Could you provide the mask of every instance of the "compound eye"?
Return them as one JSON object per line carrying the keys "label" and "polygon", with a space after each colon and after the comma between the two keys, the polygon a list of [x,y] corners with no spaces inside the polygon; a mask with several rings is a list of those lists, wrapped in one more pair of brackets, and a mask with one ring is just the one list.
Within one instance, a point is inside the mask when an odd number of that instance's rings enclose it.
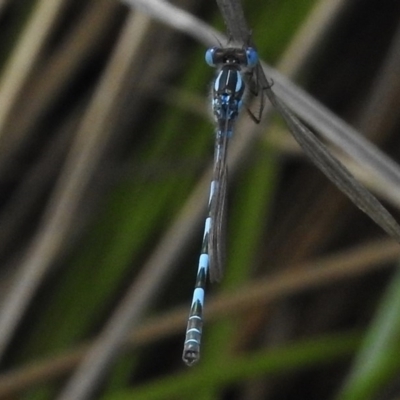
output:
{"label": "compound eye", "polygon": [[257,51],[253,48],[250,47],[246,49],[247,65],[249,68],[255,67],[259,60]]}
{"label": "compound eye", "polygon": [[216,67],[216,63],[214,59],[215,53],[216,48],[215,47],[207,50],[205,54],[205,60],[208,65],[212,67]]}

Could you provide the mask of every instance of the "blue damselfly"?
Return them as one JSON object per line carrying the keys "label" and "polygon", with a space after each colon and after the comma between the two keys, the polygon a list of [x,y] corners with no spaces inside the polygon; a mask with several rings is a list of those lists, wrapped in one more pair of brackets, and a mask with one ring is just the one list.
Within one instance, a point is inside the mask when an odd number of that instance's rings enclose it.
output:
{"label": "blue damselfly", "polygon": [[212,108],[216,123],[216,135],[213,171],[208,204],[208,214],[205,222],[205,226],[195,286],[187,327],[183,353],[183,359],[187,365],[191,365],[198,361],[200,356],[200,348],[203,320],[204,294],[208,275],[211,282],[217,282],[222,278],[225,250],[224,234],[227,176],[226,160],[228,143],[233,131],[233,126],[241,108],[246,87],[244,80],[252,75],[253,68],[257,65],[258,57],[256,50],[252,47],[236,48],[222,48],[214,47],[206,51],[206,60],[209,65],[219,69],[213,85],[212,96]]}
{"label": "blue damselfly", "polygon": [[288,107],[274,92],[255,51],[239,0],[217,0],[230,34],[230,38],[238,43],[245,43],[244,47],[213,48],[206,51],[206,61],[212,66],[220,68],[213,86],[212,106],[217,125],[217,130],[213,174],[205,229],[194,294],[189,317],[183,355],[183,359],[189,366],[198,361],[200,356],[200,344],[202,329],[202,315],[204,303],[204,290],[208,273],[212,282],[217,281],[222,277],[223,253],[224,205],[225,207],[227,174],[226,165],[226,152],[229,138],[232,133],[233,124],[241,108],[245,90],[260,101],[257,115],[248,109],[250,117],[256,122],[260,122],[265,96],[285,121],[292,135],[312,162],[358,207],[367,214],[391,236],[400,242],[400,227],[392,216],[373,195],[358,182],[341,162],[336,159],[314,134]]}

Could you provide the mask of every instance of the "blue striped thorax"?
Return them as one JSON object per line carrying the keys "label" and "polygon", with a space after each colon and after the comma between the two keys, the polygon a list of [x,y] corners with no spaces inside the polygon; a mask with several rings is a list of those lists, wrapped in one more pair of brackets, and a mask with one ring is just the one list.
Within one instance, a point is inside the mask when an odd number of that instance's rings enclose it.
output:
{"label": "blue striped thorax", "polygon": [[212,99],[212,109],[218,123],[230,123],[237,117],[242,104],[242,100],[245,89],[245,84],[242,76],[243,70],[254,68],[258,61],[258,55],[255,49],[250,47],[246,48],[221,48],[215,47],[207,50],[205,57],[206,61],[209,65],[220,69],[214,83]]}

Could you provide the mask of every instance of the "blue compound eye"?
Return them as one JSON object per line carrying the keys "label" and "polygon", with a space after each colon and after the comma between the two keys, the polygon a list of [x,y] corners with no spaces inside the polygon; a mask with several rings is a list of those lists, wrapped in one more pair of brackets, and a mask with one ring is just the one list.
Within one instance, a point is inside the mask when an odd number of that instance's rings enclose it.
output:
{"label": "blue compound eye", "polygon": [[205,54],[205,60],[207,63],[209,65],[213,67],[217,67],[216,66],[214,59],[215,48],[211,48],[207,50]]}
{"label": "blue compound eye", "polygon": [[253,48],[250,47],[246,49],[247,62],[247,66],[251,68],[256,66],[257,63],[259,59],[258,60],[258,55],[257,51]]}

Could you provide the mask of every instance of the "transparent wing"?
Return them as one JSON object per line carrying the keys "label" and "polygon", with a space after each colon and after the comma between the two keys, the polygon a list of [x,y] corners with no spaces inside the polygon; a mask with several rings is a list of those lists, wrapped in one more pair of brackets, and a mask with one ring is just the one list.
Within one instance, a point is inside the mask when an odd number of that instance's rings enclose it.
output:
{"label": "transparent wing", "polygon": [[[288,109],[284,104],[274,93],[271,89],[271,84],[267,79],[259,63],[256,67],[257,73],[257,78],[262,91],[266,93],[270,101],[285,120],[292,134],[303,150],[315,165],[342,191],[362,210],[391,236],[400,242],[400,227],[390,214],[373,195],[362,186],[338,160],[332,156],[323,144],[313,135],[311,131],[300,122]],[[251,34],[244,15],[240,0],[216,0],[228,29],[232,39],[240,43],[246,43],[254,47],[251,41]]]}
{"label": "transparent wing", "polygon": [[383,229],[400,243],[400,227],[391,215],[373,195],[358,182],[346,168],[343,164],[339,162],[313,134],[312,132],[293,115],[285,105],[274,93],[269,87],[265,91],[270,101],[285,120],[292,134],[303,150],[315,165],[344,193],[350,198],[353,203],[363,211]]}
{"label": "transparent wing", "polygon": [[215,183],[215,191],[211,203],[210,216],[211,214],[211,224],[209,238],[209,274],[211,282],[219,282],[223,277],[226,249],[226,223],[227,175],[226,156],[229,139],[229,135],[226,122],[225,130],[217,133],[215,153],[215,161],[213,175],[213,179]]}

